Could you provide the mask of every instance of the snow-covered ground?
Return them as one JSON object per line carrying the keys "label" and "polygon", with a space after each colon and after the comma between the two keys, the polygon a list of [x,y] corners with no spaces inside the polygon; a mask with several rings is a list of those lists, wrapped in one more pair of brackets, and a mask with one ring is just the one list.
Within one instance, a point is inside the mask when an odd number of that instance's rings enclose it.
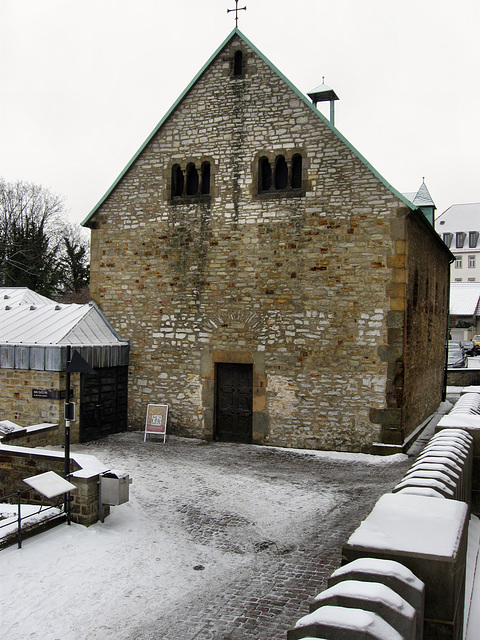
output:
{"label": "snow-covered ground", "polygon": [[[257,551],[274,544],[280,558],[303,545],[313,531],[326,524],[333,515],[344,512],[352,531],[367,513],[355,510],[355,501],[375,500],[400,479],[410,464],[405,455],[384,457],[275,449],[228,444],[211,444],[171,437],[166,446],[152,440],[144,445],[142,434],[129,432],[87,445],[73,447],[74,453],[93,454],[109,467],[128,472],[133,479],[129,502],[113,508],[109,518],[88,528],[64,525],[25,541],[21,550],[13,546],[0,552],[0,639],[41,640],[151,640],[186,640],[227,637],[223,635],[202,635],[202,616],[212,601],[218,602],[220,593],[231,593],[236,580],[243,585],[267,561]],[[477,640],[480,623],[480,568],[477,571],[480,522],[472,519],[467,580],[468,592],[466,612],[470,614],[466,640]],[[199,611],[189,634],[182,633],[184,612],[188,610],[190,618],[196,605]],[[294,589],[303,590],[302,578],[294,580]],[[340,560],[340,545],[337,557],[330,558],[333,569]],[[274,640],[286,637],[287,625]],[[255,634],[240,637],[255,639]],[[217,616],[225,615],[220,607]]]}
{"label": "snow-covered ground", "polygon": [[[404,456],[381,457],[304,451],[300,452],[241,445],[211,444],[172,438],[166,445],[150,442],[143,444],[143,435],[129,432],[87,445],[71,447],[76,452],[95,455],[110,467],[128,472],[133,479],[128,503],[113,508],[105,522],[88,527],[63,524],[50,531],[25,541],[21,550],[13,546],[0,552],[0,639],[41,640],[123,640],[156,637],[139,632],[146,625],[150,630],[157,619],[180,620],[185,606],[206,601],[227,586],[258,569],[259,557],[255,550],[274,543],[280,557],[296,547],[341,503],[356,509],[352,496],[359,491],[364,504],[368,485],[380,494],[400,478],[409,464]],[[158,640],[168,640],[177,636],[170,634],[158,636]],[[340,548],[333,562],[340,562]],[[353,519],[347,526],[356,527]]]}

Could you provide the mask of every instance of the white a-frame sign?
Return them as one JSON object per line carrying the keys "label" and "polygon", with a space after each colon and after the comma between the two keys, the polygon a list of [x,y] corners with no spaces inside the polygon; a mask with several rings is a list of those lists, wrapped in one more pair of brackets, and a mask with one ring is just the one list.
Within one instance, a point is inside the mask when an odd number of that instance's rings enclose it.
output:
{"label": "white a-frame sign", "polygon": [[168,412],[168,405],[148,404],[147,407],[146,423],[145,425],[144,442],[146,441],[147,433],[163,435],[163,441],[165,444],[166,435]]}

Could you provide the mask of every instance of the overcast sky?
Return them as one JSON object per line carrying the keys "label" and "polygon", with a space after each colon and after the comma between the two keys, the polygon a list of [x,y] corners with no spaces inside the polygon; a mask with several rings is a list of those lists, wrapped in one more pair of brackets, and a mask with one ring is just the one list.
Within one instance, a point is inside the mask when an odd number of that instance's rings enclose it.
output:
{"label": "overcast sky", "polygon": [[[100,199],[181,92],[235,26],[234,15],[226,12],[236,4],[230,0],[0,0],[0,176],[9,181],[23,180],[38,183],[63,196],[73,221],[82,221]],[[239,28],[301,92],[308,92],[324,80],[337,92],[335,123],[338,129],[395,188],[402,192],[417,191],[423,176],[440,213],[454,203],[479,202],[480,108],[479,54],[480,24],[480,0],[472,0],[306,0],[240,0],[239,7],[247,5],[247,11],[239,11]]]}

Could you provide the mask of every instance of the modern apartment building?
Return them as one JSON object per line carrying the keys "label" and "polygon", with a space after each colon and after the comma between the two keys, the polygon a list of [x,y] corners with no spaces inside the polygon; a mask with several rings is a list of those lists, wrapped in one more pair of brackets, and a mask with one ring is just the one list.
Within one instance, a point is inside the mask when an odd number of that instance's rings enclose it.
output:
{"label": "modern apartment building", "polygon": [[436,219],[436,229],[447,246],[455,256],[455,262],[451,268],[451,282],[480,282],[480,203],[452,205]]}

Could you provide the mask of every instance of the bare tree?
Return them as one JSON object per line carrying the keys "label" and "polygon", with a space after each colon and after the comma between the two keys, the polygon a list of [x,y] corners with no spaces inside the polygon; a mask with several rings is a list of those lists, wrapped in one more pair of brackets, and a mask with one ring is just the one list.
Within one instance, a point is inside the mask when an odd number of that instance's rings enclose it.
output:
{"label": "bare tree", "polygon": [[75,231],[73,226],[65,222],[65,207],[61,197],[40,186],[24,182],[8,183],[0,177],[0,286],[25,286],[48,297],[80,287],[79,283],[83,278],[83,284],[88,283],[88,252],[79,239],[75,240]]}

